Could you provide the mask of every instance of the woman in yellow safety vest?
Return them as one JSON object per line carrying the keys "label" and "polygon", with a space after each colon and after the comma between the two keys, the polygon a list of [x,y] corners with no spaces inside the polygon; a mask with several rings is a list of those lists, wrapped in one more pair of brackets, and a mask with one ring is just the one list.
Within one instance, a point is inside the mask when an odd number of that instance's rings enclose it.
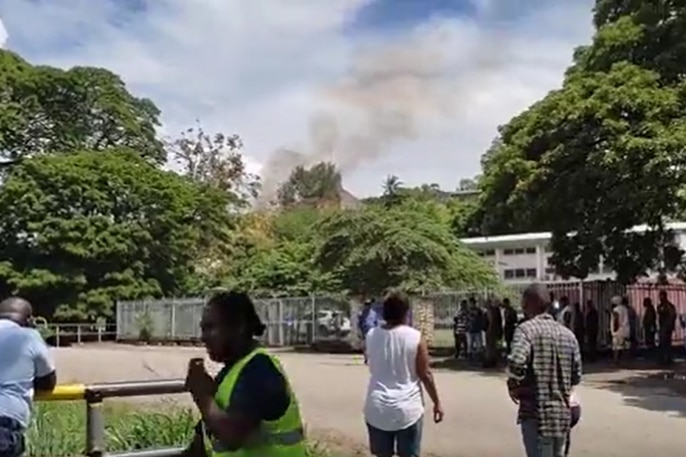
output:
{"label": "woman in yellow safety vest", "polygon": [[237,292],[220,292],[211,297],[204,309],[201,321],[201,338],[211,360],[224,365],[214,379],[207,373],[202,359],[193,359],[189,362],[186,385],[203,418],[196,428],[195,438],[184,454],[189,457],[306,457],[303,425],[297,401],[279,361],[261,347],[256,338],[264,334],[265,329],[256,312],[253,302],[246,294]]}

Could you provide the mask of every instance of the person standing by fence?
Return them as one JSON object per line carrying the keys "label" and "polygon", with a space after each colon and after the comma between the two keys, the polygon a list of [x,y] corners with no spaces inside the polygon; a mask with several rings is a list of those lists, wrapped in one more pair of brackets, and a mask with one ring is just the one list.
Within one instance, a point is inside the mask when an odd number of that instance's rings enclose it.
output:
{"label": "person standing by fence", "polygon": [[659,302],[657,310],[658,317],[659,351],[659,362],[664,365],[669,365],[673,362],[672,345],[672,340],[676,325],[677,313],[676,308],[668,299],[666,291],[661,290],[659,294]]}
{"label": "person standing by fence", "polygon": [[656,310],[650,297],[645,297],[643,301],[643,306],[644,310],[642,323],[644,335],[644,342],[649,354],[652,356],[654,352],[657,327],[657,315]]}
{"label": "person standing by fence", "polygon": [[468,339],[468,352],[470,360],[482,355],[484,344],[484,332],[487,324],[483,312],[478,306],[474,297],[470,297],[469,302]]}
{"label": "person standing by fence", "polygon": [[29,425],[34,392],[51,392],[56,384],[56,369],[48,348],[40,333],[31,327],[32,309],[30,302],[18,297],[12,297],[0,302],[0,457],[21,457],[25,451],[25,431]]}
{"label": "person standing by fence", "polygon": [[261,347],[256,339],[264,333],[265,325],[260,321],[252,301],[246,294],[235,292],[220,292],[211,297],[204,309],[201,321],[201,338],[211,360],[224,365],[214,380],[205,370],[203,359],[191,359],[187,372],[186,385],[201,416],[193,441],[183,455],[190,457],[230,457],[236,455],[244,457],[305,457],[307,453],[305,443],[304,428],[297,400],[280,362]]}
{"label": "person standing by fence", "polygon": [[516,310],[512,306],[509,298],[504,298],[503,302],[504,324],[504,336],[506,347],[507,355],[510,351],[515,329],[517,324],[518,318]]}
{"label": "person standing by fence", "polygon": [[466,300],[461,300],[458,311],[453,320],[453,330],[455,350],[455,358],[458,359],[461,354],[468,355],[468,344],[467,333],[469,321],[468,310],[468,304]]}
{"label": "person standing by fence", "polygon": [[597,357],[598,343],[599,329],[600,327],[598,310],[592,300],[587,300],[585,310],[584,324],[586,343],[586,354],[590,361],[595,361]]}
{"label": "person standing by fence", "polygon": [[375,300],[372,298],[365,300],[363,308],[358,317],[358,326],[362,349],[364,356],[364,363],[367,364],[367,358],[365,344],[366,335],[370,330],[378,325],[379,319],[378,307],[375,307]]}

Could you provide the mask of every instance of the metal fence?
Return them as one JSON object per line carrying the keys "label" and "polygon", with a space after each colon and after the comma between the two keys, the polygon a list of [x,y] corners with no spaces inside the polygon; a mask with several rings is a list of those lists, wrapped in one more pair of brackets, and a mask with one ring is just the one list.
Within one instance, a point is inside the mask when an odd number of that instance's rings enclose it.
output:
{"label": "metal fence", "polygon": [[[263,340],[266,345],[275,347],[309,345],[317,343],[330,343],[343,342],[354,347],[359,345],[358,317],[361,307],[361,302],[349,298],[325,296],[309,296],[266,299],[262,298],[254,300],[259,315],[267,327]],[[118,341],[191,342],[198,340],[200,336],[199,322],[206,299],[202,297],[117,302],[116,311],[116,337]],[[458,309],[460,301],[473,296],[482,302],[490,298],[495,299],[518,292],[519,288],[496,291],[486,289],[427,293],[411,297],[415,305],[413,312],[415,326],[432,335],[430,339],[434,346],[452,346],[452,320]]]}
{"label": "metal fence", "polygon": [[183,379],[164,380],[131,382],[105,383],[86,385],[81,384],[59,385],[50,393],[36,396],[38,400],[51,401],[86,400],[86,446],[85,455],[92,457],[180,457],[185,449],[181,448],[171,448],[146,450],[117,453],[107,453],[105,447],[105,427],[102,403],[107,398],[181,393],[186,391]]}
{"label": "metal fence", "polygon": [[[354,328],[352,316],[356,315],[354,303],[346,299],[333,297],[314,297],[305,297],[269,299],[255,299],[256,310],[267,327],[263,340],[268,346],[291,346],[311,344],[318,341],[329,341],[344,340],[352,336]],[[118,340],[182,341],[193,341],[200,338],[199,324],[205,299],[198,298],[150,300],[123,302],[118,302],[116,318]]]}
{"label": "metal fence", "polygon": [[[351,299],[338,297],[313,296],[309,297],[262,299],[255,300],[257,310],[267,329],[262,341],[268,346],[288,346],[309,345],[322,342],[346,342],[354,346],[359,343],[357,319],[361,306],[359,302]],[[117,303],[116,336],[119,341],[144,340],[168,342],[196,341],[200,336],[199,323],[205,298],[195,298],[151,300],[122,302]],[[665,290],[680,314],[686,313],[686,284],[659,285],[654,283],[639,283],[629,286],[622,286],[612,281],[560,281],[546,284],[554,299],[568,297],[571,303],[579,302],[583,310],[589,299],[598,307],[601,329],[609,328],[610,298],[615,295],[627,295],[640,320],[643,315],[642,299],[650,296],[655,304],[660,290]],[[473,297],[481,304],[509,297],[517,307],[521,293],[528,284],[510,284],[507,288],[496,290],[471,290],[428,293],[412,296],[414,325],[423,331],[433,348],[453,346],[452,325],[461,301]],[[609,343],[606,333],[600,333],[600,344]],[[683,338],[683,332],[680,328],[674,335],[675,339]]]}

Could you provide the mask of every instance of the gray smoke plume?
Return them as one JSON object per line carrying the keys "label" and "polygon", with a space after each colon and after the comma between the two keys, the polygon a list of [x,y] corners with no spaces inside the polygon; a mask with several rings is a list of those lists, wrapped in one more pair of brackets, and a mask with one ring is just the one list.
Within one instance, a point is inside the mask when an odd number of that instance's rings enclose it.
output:
{"label": "gray smoke plume", "polygon": [[[470,104],[475,104],[475,88],[487,83],[489,77],[502,67],[505,61],[505,42],[492,32],[474,30],[468,46],[460,46],[461,55],[454,55],[455,29],[436,23],[432,28],[418,31],[412,40],[374,46],[358,50],[347,75],[331,87],[324,88],[319,94],[327,109],[313,114],[310,120],[309,138],[306,146],[298,151],[282,149],[273,153],[263,169],[263,202],[272,199],[278,187],[296,166],[308,166],[324,160],[335,163],[343,175],[392,151],[397,143],[416,139],[436,126],[454,124],[468,116]],[[458,154],[460,145],[455,145]]]}

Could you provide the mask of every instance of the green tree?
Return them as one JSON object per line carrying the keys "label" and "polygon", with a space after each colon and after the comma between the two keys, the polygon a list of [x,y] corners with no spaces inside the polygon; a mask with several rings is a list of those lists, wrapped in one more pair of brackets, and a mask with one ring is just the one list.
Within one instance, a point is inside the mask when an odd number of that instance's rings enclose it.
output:
{"label": "green tree", "polygon": [[106,152],[92,151],[38,157],[24,160],[14,167],[0,189],[0,208],[4,209],[0,223],[0,287],[3,293],[16,293],[26,297],[41,307],[40,314],[82,320],[111,315],[115,300],[180,295],[193,289],[196,247],[201,233],[211,225],[224,223],[222,196],[173,173],[160,170],[132,150],[111,150]]}
{"label": "green tree", "polygon": [[337,207],[340,203],[340,195],[342,188],[342,179],[339,171],[333,163],[321,162],[310,167],[298,166],[292,172],[286,182],[282,184],[277,193],[277,199],[280,206],[286,207],[298,204],[317,206],[333,205]]}
{"label": "green tree", "polygon": [[32,155],[79,150],[101,151],[114,147],[127,147],[137,151],[140,155],[160,164],[164,162],[166,157],[163,145],[156,135],[156,128],[159,124],[159,110],[150,100],[136,97],[129,93],[121,78],[108,70],[89,67],[76,67],[66,70],[45,66],[33,66],[12,52],[0,50],[0,159],[5,167]]}
{"label": "green tree", "polygon": [[207,134],[199,123],[195,127],[191,127],[182,132],[178,138],[167,140],[166,145],[170,158],[180,166],[183,175],[197,181],[214,187],[227,193],[235,208],[246,208],[249,204],[249,200],[256,197],[259,190],[259,177],[248,172],[242,153],[243,143],[237,134],[228,135],[221,133]]}
{"label": "green tree", "polygon": [[318,227],[322,240],[316,255],[315,262],[322,272],[333,276],[341,285],[346,292],[354,294],[378,294],[391,287],[399,287],[412,292],[427,290],[490,286],[496,284],[496,278],[492,268],[484,263],[473,252],[459,244],[450,231],[446,215],[437,207],[414,202],[388,209],[372,206],[359,210],[338,212],[328,218]]}
{"label": "green tree", "polygon": [[[675,269],[681,262],[681,251],[674,246],[673,236],[665,227],[665,222],[684,214],[685,131],[683,117],[686,90],[684,85],[686,37],[683,33],[686,22],[686,3],[674,1],[647,2],[608,0],[597,0],[593,18],[597,29],[592,45],[578,48],[561,90],[552,92],[499,130],[500,136],[483,159],[484,175],[481,185],[481,207],[475,214],[473,223],[489,234],[515,231],[548,230],[553,232],[553,261],[560,275],[584,277],[597,266],[600,257],[614,268],[620,281],[629,282],[651,270]],[[632,226],[646,224],[648,229],[644,234],[629,230]]]}

